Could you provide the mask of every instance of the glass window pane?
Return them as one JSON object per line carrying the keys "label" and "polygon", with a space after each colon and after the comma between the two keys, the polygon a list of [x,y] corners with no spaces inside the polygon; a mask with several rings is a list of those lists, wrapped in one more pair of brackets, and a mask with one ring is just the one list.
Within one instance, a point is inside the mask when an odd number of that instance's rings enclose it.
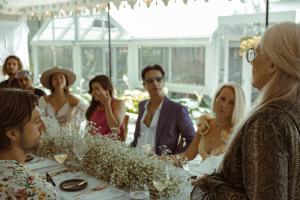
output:
{"label": "glass window pane", "polygon": [[188,47],[184,48],[172,48],[172,62],[171,66],[172,72],[171,79],[173,83],[193,84],[196,85],[204,85],[205,79],[205,47]]}
{"label": "glass window pane", "polygon": [[55,47],[56,61],[56,65],[60,66],[64,68],[69,68],[67,69],[73,70],[73,50],[71,46],[65,46],[63,47]]}
{"label": "glass window pane", "polygon": [[83,40],[86,39],[96,39],[96,37],[87,36],[89,37],[87,38],[85,38],[88,33],[95,27],[98,29],[100,29],[97,27],[101,27],[101,25],[102,21],[98,19],[94,16],[93,17],[85,16],[81,16],[78,18],[79,26],[79,38]]}
{"label": "glass window pane", "polygon": [[54,27],[57,28],[64,28],[68,26],[73,20],[73,19],[72,17],[69,17],[65,18],[55,18],[54,21]]}
{"label": "glass window pane", "polygon": [[126,76],[127,72],[127,62],[128,52],[128,48],[126,47],[117,47],[116,50],[116,64],[117,70],[116,68],[117,76],[117,80],[120,81],[122,80],[124,73]]}
{"label": "glass window pane", "polygon": [[[112,49],[112,80],[114,87],[118,94],[121,94],[124,90],[128,88],[128,87],[124,81],[123,78],[124,75],[128,76],[127,75],[127,66],[128,48],[126,47],[115,47],[113,48]],[[106,73],[109,77],[109,55],[108,48],[105,48],[105,53],[106,69]]]}
{"label": "glass window pane", "polygon": [[78,19],[79,23],[79,27],[80,31],[82,29],[86,29],[90,27],[94,21],[95,19],[96,21],[95,17],[84,16],[80,16]]}
{"label": "glass window pane", "polygon": [[220,45],[219,56],[219,60],[217,61],[219,65],[219,78],[218,83],[220,84],[224,82],[224,78],[225,70],[224,66],[225,60],[225,45],[223,41],[224,40],[219,40]]}
{"label": "glass window pane", "polygon": [[102,35],[103,33],[102,29],[98,29],[92,28],[94,29],[89,30],[86,35],[85,35],[83,39],[86,40],[100,40],[102,39]]}
{"label": "glass window pane", "polygon": [[66,40],[74,40],[75,38],[74,25],[72,25],[69,29],[64,35],[61,39],[60,37],[59,39]]}
{"label": "glass window pane", "polygon": [[229,47],[229,65],[228,78],[229,82],[233,82],[237,83],[241,85],[242,83],[242,58],[239,54],[239,48],[240,50],[239,43],[240,42],[230,42]]}
{"label": "glass window pane", "polygon": [[38,66],[36,66],[38,71],[38,74],[40,74],[48,69],[49,69],[54,66],[53,59],[53,54],[54,48],[53,48],[49,46],[39,46],[41,47],[37,47],[37,62]]}
{"label": "glass window pane", "polygon": [[52,40],[53,39],[52,28],[48,28],[48,26],[42,33],[39,38],[39,40]]}
{"label": "glass window pane", "polygon": [[71,17],[67,17],[69,18],[55,18],[54,21],[54,26],[55,40],[63,40],[61,39],[68,40],[74,40],[74,29],[73,18]]}
{"label": "glass window pane", "polygon": [[[168,80],[168,69],[167,71],[169,64],[169,48],[157,47],[140,47],[139,50],[139,72],[145,67],[149,65],[160,64],[166,73],[165,79]],[[140,80],[141,80],[141,76],[142,75],[138,74]]]}
{"label": "glass window pane", "polygon": [[83,88],[84,88],[88,89],[89,87],[88,82],[94,77],[104,72],[103,69],[103,48],[99,47],[82,47],[81,50],[81,69],[82,79],[84,80],[83,84]]}

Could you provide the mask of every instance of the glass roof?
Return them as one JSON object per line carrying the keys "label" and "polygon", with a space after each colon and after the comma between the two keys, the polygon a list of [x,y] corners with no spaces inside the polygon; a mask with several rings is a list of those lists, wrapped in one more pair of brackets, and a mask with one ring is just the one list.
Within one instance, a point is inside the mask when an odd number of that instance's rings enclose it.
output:
{"label": "glass roof", "polygon": [[[67,41],[71,41],[75,40],[75,30],[74,17],[64,17],[62,18],[56,18],[49,20],[46,24],[33,39],[35,41],[47,41],[51,40],[60,41],[58,40]],[[78,40],[108,40],[108,25],[106,13],[102,13],[104,14],[85,16],[77,16],[78,22]],[[111,20],[111,40],[121,40],[128,39],[129,37],[128,33],[118,24],[113,20]]]}
{"label": "glass roof", "polygon": [[[237,14],[244,14],[249,12],[243,3],[239,0],[221,1],[211,0],[207,2],[190,0],[185,4],[180,0],[170,0],[167,7],[161,0],[154,0],[148,8],[142,0],[138,0],[133,10],[127,2],[123,0],[118,10],[113,3],[110,10],[111,18],[111,40],[141,39],[198,38],[208,38],[214,33],[218,26],[218,16],[227,16]],[[104,10],[103,12],[93,15],[78,16],[77,18],[71,17],[56,18],[49,21],[39,32],[32,41],[38,41],[53,40],[57,41],[62,40],[73,40],[77,37],[79,41],[98,40],[108,40],[108,27],[107,14]],[[78,37],[73,36],[76,34],[74,22],[78,22]]]}

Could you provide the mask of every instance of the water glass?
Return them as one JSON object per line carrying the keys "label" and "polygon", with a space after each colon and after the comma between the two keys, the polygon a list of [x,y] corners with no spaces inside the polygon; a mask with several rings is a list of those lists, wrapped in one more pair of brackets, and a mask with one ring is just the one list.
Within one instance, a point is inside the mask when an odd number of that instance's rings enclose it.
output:
{"label": "water glass", "polygon": [[130,187],[130,191],[129,195],[132,200],[150,200],[150,195],[148,187],[146,184],[132,184]]}

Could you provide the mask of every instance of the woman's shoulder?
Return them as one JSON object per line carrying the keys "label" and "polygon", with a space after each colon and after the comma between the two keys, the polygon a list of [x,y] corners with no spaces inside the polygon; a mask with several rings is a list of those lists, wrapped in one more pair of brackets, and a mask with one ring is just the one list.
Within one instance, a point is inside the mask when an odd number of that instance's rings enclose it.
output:
{"label": "woman's shoulder", "polygon": [[281,107],[276,104],[272,104],[270,105],[264,106],[256,110],[248,119],[244,127],[248,130],[252,130],[256,128],[259,128],[260,130],[265,129],[272,127],[278,129],[294,126],[296,121],[299,120],[299,117],[295,117],[291,112],[285,110],[284,107]]}
{"label": "woman's shoulder", "polygon": [[39,99],[39,101],[41,101],[45,103],[49,102],[50,98],[50,95],[43,95],[45,96],[41,96]]}
{"label": "woman's shoulder", "polygon": [[125,106],[125,104],[124,100],[117,99],[113,98],[112,101],[112,106],[114,107]]}
{"label": "woman's shoulder", "polygon": [[275,104],[271,104],[262,107],[256,110],[250,117],[248,121],[251,121],[264,118],[267,119],[275,119],[277,120],[281,118],[282,119],[288,117],[288,115],[286,111],[279,105]]}
{"label": "woman's shoulder", "polygon": [[71,107],[75,107],[79,105],[80,101],[81,100],[77,97],[71,94],[68,96],[68,102]]}

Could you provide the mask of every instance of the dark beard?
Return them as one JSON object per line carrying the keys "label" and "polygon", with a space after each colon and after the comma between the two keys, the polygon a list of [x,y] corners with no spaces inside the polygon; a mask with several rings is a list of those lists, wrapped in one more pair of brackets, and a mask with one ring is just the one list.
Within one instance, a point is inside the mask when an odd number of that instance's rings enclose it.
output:
{"label": "dark beard", "polygon": [[10,72],[6,74],[10,77],[14,77],[15,78],[16,73],[14,73]]}
{"label": "dark beard", "polygon": [[25,141],[24,138],[21,138],[20,147],[24,152],[26,154],[36,151],[39,147],[40,145],[39,141],[37,144],[29,146],[29,145],[24,142]]}

